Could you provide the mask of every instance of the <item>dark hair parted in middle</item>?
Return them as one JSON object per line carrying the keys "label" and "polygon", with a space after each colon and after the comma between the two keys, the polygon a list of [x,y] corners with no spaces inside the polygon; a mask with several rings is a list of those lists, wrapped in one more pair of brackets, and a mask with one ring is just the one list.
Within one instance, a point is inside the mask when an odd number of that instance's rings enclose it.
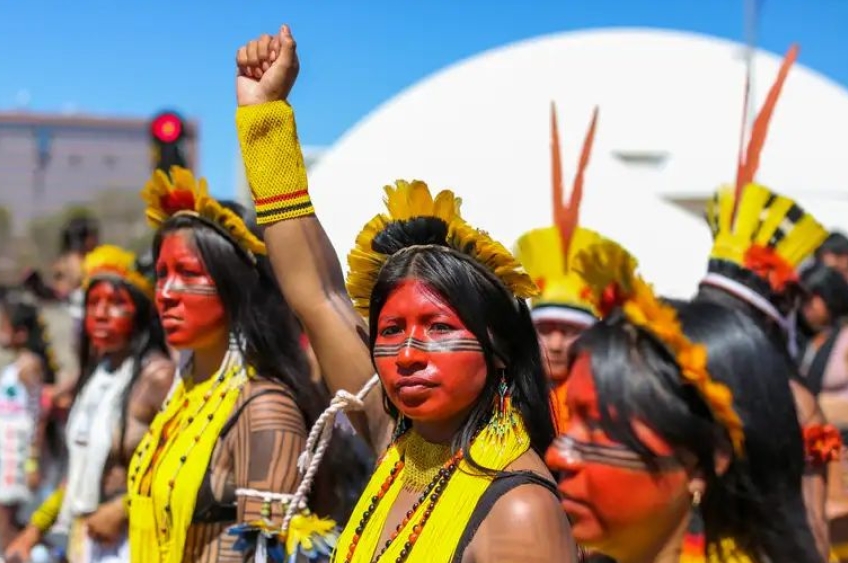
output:
{"label": "dark hair parted in middle", "polygon": [[[491,419],[502,372],[505,376],[513,403],[522,416],[534,450],[542,456],[555,435],[550,408],[539,408],[549,404],[548,385],[544,374],[540,348],[527,305],[512,295],[497,277],[469,256],[446,247],[447,226],[439,218],[421,217],[389,224],[373,241],[373,250],[391,256],[381,271],[371,297],[369,332],[370,348],[374,349],[380,312],[394,289],[403,281],[413,279],[423,282],[439,295],[455,312],[481,345],[488,369],[486,383],[461,430],[454,439],[453,447],[468,455],[470,444],[477,431]],[[384,398],[387,411],[397,417],[398,410]],[[505,370],[498,369],[498,361],[505,366]]]}
{"label": "dark hair parted in middle", "polygon": [[715,422],[704,400],[691,385],[685,384],[675,359],[657,338],[627,321],[619,312],[589,328],[572,347],[572,358],[589,353],[603,431],[640,454],[648,466],[658,470],[655,456],[635,434],[630,421],[640,419],[672,447],[682,462],[684,454],[694,457],[707,486],[701,505],[707,544],[719,550],[723,539],[732,538],[737,548],[760,561],[818,562],[818,551],[806,517],[801,487],[804,464],[804,446],[788,381],[794,367],[746,314],[711,302],[674,303],[686,337],[707,347],[709,375],[731,388],[734,408],[744,424],[745,454],[741,457],[733,456],[725,472],[716,475],[716,453],[734,454],[726,433]]}

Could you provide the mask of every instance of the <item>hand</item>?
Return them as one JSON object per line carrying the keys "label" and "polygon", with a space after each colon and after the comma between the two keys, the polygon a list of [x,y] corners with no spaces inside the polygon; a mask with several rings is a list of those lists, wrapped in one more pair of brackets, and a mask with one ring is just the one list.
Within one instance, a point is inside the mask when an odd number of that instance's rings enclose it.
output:
{"label": "hand", "polygon": [[88,534],[91,539],[105,545],[113,545],[117,543],[125,529],[127,517],[122,498],[117,499],[100,505],[97,510],[86,518],[85,523],[86,529]]}
{"label": "hand", "polygon": [[32,525],[28,526],[14,538],[5,551],[4,556],[8,563],[22,563],[29,561],[32,548],[41,541],[41,532]]}
{"label": "hand", "polygon": [[296,80],[299,70],[299,63],[294,39],[288,26],[284,24],[276,37],[265,34],[241,47],[238,51],[236,59],[238,70],[236,81],[237,102],[239,106],[247,106],[282,100],[286,100]]}

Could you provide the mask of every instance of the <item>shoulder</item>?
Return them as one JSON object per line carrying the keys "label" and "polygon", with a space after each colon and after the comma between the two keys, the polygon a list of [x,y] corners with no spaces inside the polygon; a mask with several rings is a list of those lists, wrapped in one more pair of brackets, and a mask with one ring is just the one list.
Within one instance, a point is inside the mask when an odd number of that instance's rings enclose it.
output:
{"label": "shoulder", "polygon": [[260,429],[270,429],[275,425],[276,429],[306,434],[306,421],[296,402],[294,395],[287,385],[273,380],[258,378],[250,381],[238,401],[236,409],[244,411],[250,421],[251,432]]}
{"label": "shoulder", "polygon": [[[475,563],[555,561],[566,562],[577,561],[576,549],[567,518],[554,491],[540,483],[528,482],[511,489],[497,500],[475,536],[471,546],[472,559]],[[537,454],[529,452],[513,463],[509,469],[531,472],[553,484],[553,479]]]}
{"label": "shoulder", "polygon": [[576,545],[571,534],[570,525],[555,493],[540,484],[528,483],[514,488],[497,500],[475,536],[471,548],[472,562],[477,563],[523,563],[555,561],[564,563],[577,561]]}
{"label": "shoulder", "polygon": [[43,363],[40,357],[31,352],[27,351],[20,355],[17,362],[17,366],[21,377],[28,376],[36,376],[41,377],[43,373]]}
{"label": "shoulder", "polygon": [[146,383],[157,387],[169,389],[172,384],[175,375],[176,367],[174,363],[171,359],[160,353],[152,353],[144,357],[140,376]]}

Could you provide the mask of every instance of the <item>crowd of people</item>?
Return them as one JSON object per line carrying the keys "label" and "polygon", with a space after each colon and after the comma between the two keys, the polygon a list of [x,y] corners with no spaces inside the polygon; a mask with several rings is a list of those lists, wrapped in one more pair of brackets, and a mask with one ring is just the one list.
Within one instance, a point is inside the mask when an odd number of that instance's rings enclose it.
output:
{"label": "crowd of people", "polygon": [[[755,182],[768,124],[798,51],[792,47],[756,120],[733,183],[718,190],[705,211],[714,242],[701,282],[687,301],[657,295],[625,245],[580,225],[580,204],[600,110],[593,113],[570,190],[566,190],[555,111],[552,107],[552,223],[527,232],[510,249],[463,218],[459,193],[432,190],[422,181],[399,181],[385,188],[386,211],[365,224],[348,256],[346,277],[311,200],[293,108],[288,102],[300,65],[290,28],[285,27],[248,42],[237,52],[236,127],[255,209],[210,197],[206,183],[185,169],[157,170],[141,192],[154,239],[145,256],[100,241],[95,226],[85,220],[71,225],[52,281],[32,275],[1,299],[0,342],[11,356],[0,377],[0,552],[8,563],[62,559],[72,563],[363,562],[504,563],[550,562],[685,563],[705,562],[814,563],[848,560],[848,468],[841,448],[848,418],[848,237],[829,232],[795,201]],[[73,322],[75,361],[60,366],[40,308],[47,298],[65,301]],[[38,505],[26,521],[25,506]]]}

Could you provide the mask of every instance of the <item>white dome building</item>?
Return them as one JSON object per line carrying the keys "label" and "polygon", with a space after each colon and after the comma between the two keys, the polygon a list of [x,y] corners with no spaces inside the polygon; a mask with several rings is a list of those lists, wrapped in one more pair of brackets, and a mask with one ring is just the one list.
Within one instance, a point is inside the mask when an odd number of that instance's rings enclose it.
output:
{"label": "white dome building", "polygon": [[[745,69],[742,44],[681,32],[615,29],[566,33],[534,39],[486,52],[443,70],[404,91],[363,119],[326,152],[310,171],[311,192],[323,222],[343,261],[360,227],[381,209],[382,186],[398,178],[426,180],[433,188],[452,188],[464,199],[464,216],[510,247],[523,231],[551,222],[550,189],[549,108],[552,100],[557,103],[565,178],[569,186],[594,104],[600,106],[598,128],[585,186],[581,223],[619,240],[639,258],[644,273],[665,295],[690,296],[705,270],[710,243],[709,231],[695,212],[719,184],[734,180],[742,106]],[[848,227],[848,157],[848,91],[798,64],[791,72],[775,112],[757,180],[796,198],[830,227]],[[758,51],[754,64],[753,108],[759,108],[778,71],[781,57]]]}

